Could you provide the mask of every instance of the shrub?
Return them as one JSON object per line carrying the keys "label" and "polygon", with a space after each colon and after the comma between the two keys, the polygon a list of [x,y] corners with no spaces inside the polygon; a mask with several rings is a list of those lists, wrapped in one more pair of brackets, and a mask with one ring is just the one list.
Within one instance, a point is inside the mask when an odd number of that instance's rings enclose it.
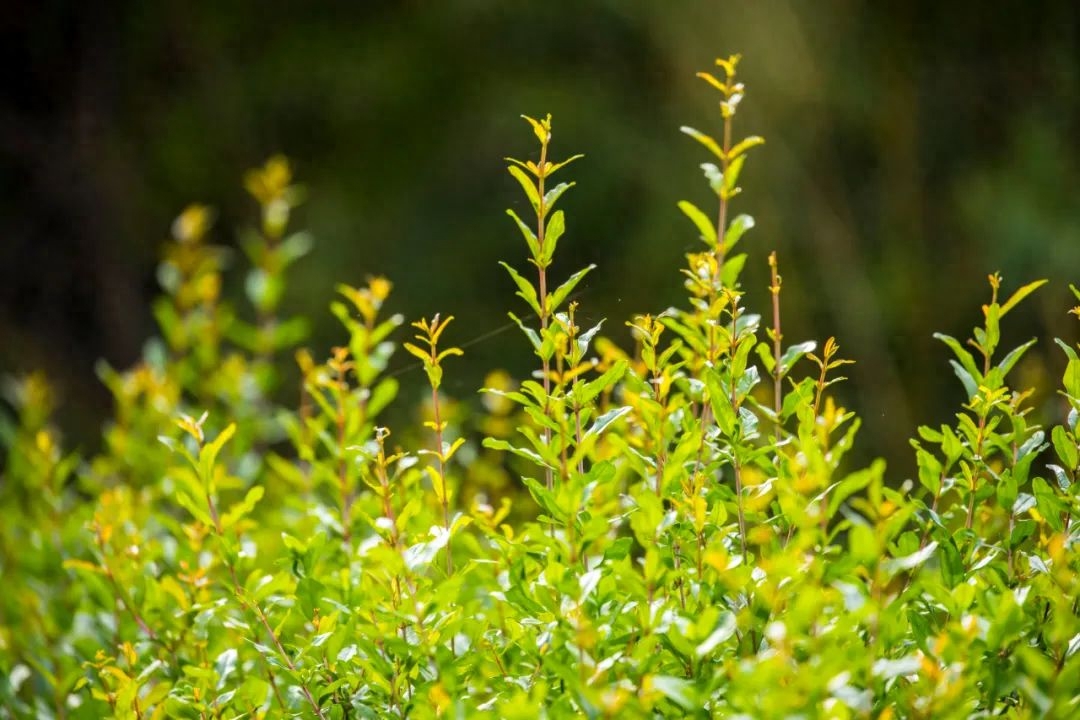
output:
{"label": "shrub", "polygon": [[[178,217],[158,276],[165,293],[153,308],[162,332],[131,370],[99,369],[116,405],[98,456],[64,454],[50,420],[52,398],[45,379],[31,375],[8,387],[16,417],[3,428],[8,460],[3,477],[0,716],[52,718],[385,717],[811,717],[834,718],[1074,717],[1078,710],[1077,468],[1080,463],[1080,355],[1064,341],[1066,422],[1047,431],[1028,421],[1027,392],[1009,388],[1008,373],[1034,341],[1002,353],[1000,322],[1040,281],[1004,296],[996,274],[980,325],[966,343],[941,335],[968,397],[953,425],[917,430],[917,479],[889,486],[882,461],[850,471],[844,462],[860,423],[829,394],[844,363],[836,341],[785,343],[779,261],[772,253],[767,320],[745,306],[740,280],[751,217],[732,213],[745,161],[761,138],[734,139],[733,122],[744,93],[733,56],[701,76],[720,99],[720,137],[683,127],[708,153],[703,171],[715,205],[678,204],[704,243],[683,268],[687,304],[629,320],[635,346],[626,351],[580,321],[574,290],[593,266],[559,279],[548,273],[567,224],[559,204],[571,160],[554,160],[551,119],[526,118],[539,145],[538,159],[508,162],[533,211],[528,218],[507,211],[526,242],[528,266],[503,263],[527,312],[509,315],[536,354],[536,373],[516,384],[497,371],[482,393],[487,415],[472,420],[439,389],[461,354],[451,316],[420,319],[404,349],[421,363],[431,388],[421,427],[394,431],[380,419],[399,388],[388,368],[404,319],[386,312],[392,284],[376,276],[361,287],[342,286],[330,309],[343,325],[343,342],[320,362],[306,349],[294,353],[301,381],[295,408],[273,405],[282,360],[306,333],[303,319],[284,319],[279,306],[288,268],[312,247],[308,235],[288,230],[300,193],[281,157],[248,175],[245,184],[262,209],[259,226],[244,238],[251,321],[221,298],[223,251],[208,242],[213,213],[195,205]],[[520,480],[518,493],[502,484],[508,467]]]}

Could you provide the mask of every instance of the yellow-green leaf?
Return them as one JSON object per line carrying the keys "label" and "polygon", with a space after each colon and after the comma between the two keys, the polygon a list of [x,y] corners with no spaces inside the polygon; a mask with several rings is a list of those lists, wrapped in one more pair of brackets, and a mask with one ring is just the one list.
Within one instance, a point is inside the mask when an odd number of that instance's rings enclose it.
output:
{"label": "yellow-green leaf", "polygon": [[721,161],[725,160],[725,154],[719,144],[711,137],[693,128],[686,126],[682,126],[679,130],[696,140],[712,152]]}
{"label": "yellow-green leaf", "polygon": [[679,208],[695,225],[699,231],[701,238],[707,245],[711,247],[715,246],[717,238],[715,227],[703,211],[692,203],[684,200],[678,203]]}
{"label": "yellow-green leaf", "polygon": [[999,317],[1002,317],[1022,300],[1040,287],[1048,282],[1047,278],[1035,281],[1024,286],[1015,291],[1011,297],[1001,306]]}

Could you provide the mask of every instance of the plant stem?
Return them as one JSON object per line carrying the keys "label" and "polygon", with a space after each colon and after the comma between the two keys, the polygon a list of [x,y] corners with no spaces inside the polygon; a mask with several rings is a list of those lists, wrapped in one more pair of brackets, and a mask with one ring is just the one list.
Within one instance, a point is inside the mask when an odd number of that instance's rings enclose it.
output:
{"label": "plant stem", "polygon": [[780,292],[781,288],[778,264],[777,254],[774,250],[769,257],[769,263],[771,276],[770,291],[772,299],[773,331],[773,355],[775,364],[773,373],[774,385],[774,411],[776,416],[775,429],[775,440],[778,445],[781,438],[782,387],[783,369],[781,365],[782,342],[780,306]]}
{"label": "plant stem", "polygon": [[[449,535],[451,527],[449,504],[449,492],[445,475],[445,468],[443,458],[443,439],[440,402],[437,388],[432,387],[432,396],[437,465],[438,472],[442,482],[443,490],[441,496],[444,526],[448,536],[446,548],[446,567],[448,576],[453,573],[453,562]],[[433,361],[435,361],[435,346],[432,344],[432,351]]]}
{"label": "plant stem", "polygon": [[[542,254],[545,244],[545,224],[546,216],[545,187],[545,177],[547,161],[548,140],[541,142],[541,150],[537,175],[537,185],[539,200],[537,215],[537,242]],[[547,296],[548,298],[546,266],[541,256],[537,264],[541,333],[541,338],[546,331],[549,323]],[[545,393],[544,415],[550,417],[550,364],[548,358],[542,358],[543,385]],[[554,488],[553,471],[545,466],[545,477],[547,489],[550,490]],[[544,431],[545,444],[550,445],[551,439],[551,429],[545,426]]]}

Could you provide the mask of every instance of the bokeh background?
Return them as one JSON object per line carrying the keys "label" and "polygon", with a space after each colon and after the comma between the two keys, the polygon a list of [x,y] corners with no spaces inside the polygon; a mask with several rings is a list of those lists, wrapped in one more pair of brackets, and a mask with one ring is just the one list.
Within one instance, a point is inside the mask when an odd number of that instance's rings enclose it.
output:
{"label": "bokeh background", "polygon": [[[439,311],[457,316],[453,339],[459,344],[503,326],[517,299],[497,260],[524,264],[522,241],[503,209],[526,205],[500,158],[531,154],[534,138],[518,114],[555,115],[555,155],[587,154],[570,172],[579,184],[564,200],[569,226],[556,274],[597,262],[580,302],[587,317],[607,317],[611,335],[622,338],[631,313],[661,310],[683,298],[678,266],[698,241],[674,204],[709,197],[697,165],[708,158],[677,127],[716,128],[715,95],[693,75],[718,56],[740,51],[747,92],[736,133],[764,135],[768,145],[751,152],[737,209],[756,217],[746,282],[750,305],[765,309],[768,251],[781,254],[786,339],[837,337],[851,365],[843,400],[864,415],[863,454],[886,456],[901,476],[912,466],[907,440],[918,423],[948,421],[963,396],[933,330],[967,337],[987,296],[986,273],[1000,269],[1008,289],[1043,276],[1053,281],[1006,321],[1006,341],[1078,335],[1067,282],[1080,282],[1080,9],[1076,2],[930,2],[643,0],[253,2],[8,0],[0,19],[0,373],[44,368],[62,393],[61,423],[71,441],[89,449],[110,407],[92,368],[98,357],[125,368],[155,331],[148,304],[157,291],[154,270],[172,220],[189,201],[207,202],[218,210],[215,243],[234,245],[240,230],[255,223],[256,207],[241,187],[242,172],[280,151],[290,156],[309,195],[296,220],[316,235],[317,251],[295,268],[285,310],[317,319],[310,345],[322,352],[342,336],[326,308],[339,281],[358,284],[371,273],[394,279],[393,308],[413,318]],[[468,359],[449,369],[448,391],[470,397],[488,367],[503,366],[520,376],[531,366],[524,340],[510,332],[468,347]],[[1020,369],[1021,382],[1050,384],[1062,366],[1051,343],[1045,341]],[[1035,398],[1041,414],[1056,411],[1052,393]],[[231,291],[241,305],[241,267]]]}

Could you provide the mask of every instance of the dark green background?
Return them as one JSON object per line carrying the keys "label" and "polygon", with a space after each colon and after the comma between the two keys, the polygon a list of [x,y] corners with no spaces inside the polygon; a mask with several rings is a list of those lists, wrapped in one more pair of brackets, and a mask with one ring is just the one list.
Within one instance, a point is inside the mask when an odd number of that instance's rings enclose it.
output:
{"label": "dark green background", "polygon": [[[697,164],[708,159],[677,127],[715,128],[715,94],[692,75],[718,55],[741,51],[748,96],[738,117],[737,134],[762,134],[769,144],[752,152],[737,210],[755,215],[759,225],[744,241],[753,254],[745,280],[751,306],[766,309],[766,254],[780,251],[788,340],[836,336],[853,365],[843,399],[865,416],[864,452],[886,455],[903,474],[911,464],[906,441],[918,423],[947,421],[962,395],[932,330],[966,337],[986,297],[985,274],[1000,269],[1008,289],[1041,276],[1055,281],[1006,321],[1006,342],[1054,334],[1075,338],[1067,281],[1080,281],[1080,16],[1074,2],[737,2],[616,0],[200,3],[169,1],[115,3],[13,2],[0,21],[0,59],[5,75],[0,132],[0,370],[46,369],[63,390],[62,426],[88,446],[109,405],[91,369],[97,356],[126,367],[154,329],[147,302],[156,292],[154,268],[172,219],[190,200],[219,208],[215,241],[229,245],[256,214],[240,183],[243,171],[279,151],[291,156],[311,197],[296,218],[317,235],[317,252],[297,267],[287,309],[320,319],[311,344],[321,352],[342,337],[326,308],[338,281],[360,284],[368,273],[385,273],[397,283],[391,306],[412,318],[437,311],[458,316],[451,338],[461,343],[500,325],[517,302],[497,260],[524,264],[523,242],[502,210],[527,206],[500,159],[533,152],[533,137],[518,114],[554,114],[556,157],[583,151],[588,157],[569,171],[579,185],[564,201],[569,225],[555,272],[560,276],[590,261],[599,264],[580,299],[585,315],[607,318],[618,338],[630,313],[661,310],[683,297],[678,268],[697,235],[674,207],[678,199],[709,201]],[[529,367],[523,339],[509,333],[469,348],[467,360],[448,367],[450,392],[471,395],[484,369],[501,364],[520,375]],[[1061,368],[1054,348],[1047,342],[1019,372],[1032,383]],[[1052,396],[1045,395],[1039,412],[1054,412]]]}

